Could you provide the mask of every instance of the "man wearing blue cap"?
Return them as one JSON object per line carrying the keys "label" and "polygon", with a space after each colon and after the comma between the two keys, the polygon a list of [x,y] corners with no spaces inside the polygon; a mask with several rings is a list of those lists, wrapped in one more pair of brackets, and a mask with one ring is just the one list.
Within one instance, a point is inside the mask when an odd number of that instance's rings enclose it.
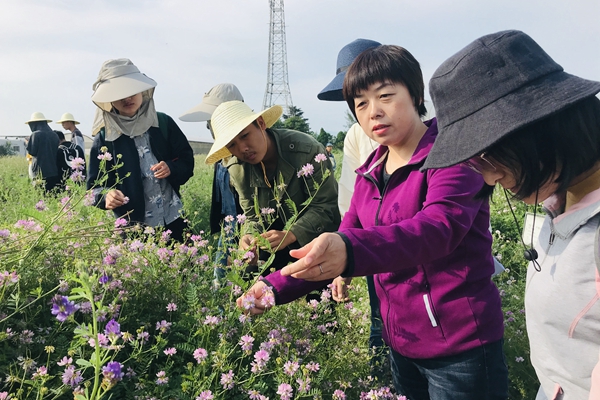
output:
{"label": "man wearing blue cap", "polygon": [[[344,142],[341,177],[338,183],[338,206],[342,217],[349,208],[354,188],[356,177],[355,171],[365,162],[367,158],[377,147],[378,143],[368,137],[357,122],[347,132]],[[336,77],[317,95],[318,99],[328,101],[345,101],[342,92],[344,77],[349,66],[359,54],[370,48],[379,47],[381,43],[366,39],[357,39],[342,48],[338,54],[336,72]],[[382,324],[379,303],[372,276],[366,276],[371,312],[371,329],[369,339],[369,347],[374,349],[377,356],[373,358],[372,363],[381,367],[381,363],[385,359],[383,351]],[[333,298],[337,301],[347,301],[347,287],[344,283],[343,278],[339,277],[334,280],[333,291]],[[326,148],[334,169],[336,164],[331,152],[332,146],[329,142]],[[387,368],[380,368],[381,372]]]}
{"label": "man wearing blue cap", "polygon": [[332,169],[335,173],[336,166],[336,162],[334,154],[332,152],[333,148],[333,144],[329,142],[326,145],[326,154],[330,161],[332,165]]}

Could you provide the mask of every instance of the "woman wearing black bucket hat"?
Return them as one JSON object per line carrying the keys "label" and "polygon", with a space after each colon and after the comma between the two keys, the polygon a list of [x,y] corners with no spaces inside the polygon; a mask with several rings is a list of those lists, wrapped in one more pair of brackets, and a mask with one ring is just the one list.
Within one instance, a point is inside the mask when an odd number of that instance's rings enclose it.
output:
{"label": "woman wearing black bucket hat", "polygon": [[519,31],[506,31],[481,37],[444,62],[434,74],[430,82],[430,92],[437,112],[439,133],[423,169],[440,168],[462,163],[481,173],[486,183],[480,194],[489,194],[497,183],[526,203],[535,204],[543,201],[547,214],[538,238],[525,253],[529,262],[525,301],[532,362],[541,384],[537,399],[600,399],[600,339],[599,268],[600,230],[600,100],[595,96],[600,90],[600,82],[590,81],[568,74],[530,37]]}

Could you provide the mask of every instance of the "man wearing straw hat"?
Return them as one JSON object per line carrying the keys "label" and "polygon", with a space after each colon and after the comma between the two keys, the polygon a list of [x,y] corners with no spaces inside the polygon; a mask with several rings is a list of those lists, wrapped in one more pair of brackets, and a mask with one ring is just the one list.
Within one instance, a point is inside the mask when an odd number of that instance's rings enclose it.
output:
{"label": "man wearing straw hat", "polygon": [[[232,227],[234,222],[225,220],[226,216],[234,216],[243,212],[240,208],[237,193],[233,193],[230,183],[230,175],[225,165],[228,159],[218,161],[214,165],[210,218],[210,228],[212,234],[221,234],[218,244],[218,249],[215,259],[215,263],[222,266],[226,266],[234,230],[229,230],[227,226]],[[188,122],[200,122],[207,121],[206,126],[213,138],[215,138],[210,122],[213,113],[221,103],[235,100],[244,101],[242,94],[236,86],[230,83],[222,83],[214,86],[203,96],[202,102],[184,113],[178,119]],[[219,279],[225,276],[224,268],[216,267],[215,276]]]}
{"label": "man wearing straw hat", "polygon": [[[269,247],[277,252],[271,268],[280,269],[290,261],[289,250],[308,243],[322,233],[336,230],[341,222],[337,202],[337,184],[332,175],[331,166],[327,160],[323,146],[311,136],[297,131],[271,128],[282,115],[282,107],[275,105],[259,113],[254,113],[247,104],[240,101],[231,101],[220,104],[211,116],[211,124],[215,137],[215,141],[206,159],[206,164],[211,164],[223,158],[233,155],[227,164],[233,185],[240,197],[240,204],[248,220],[256,223],[260,217],[255,210],[260,210],[261,214],[275,216],[275,221],[261,233],[263,247]],[[240,242],[241,249],[254,248],[255,240],[252,235],[245,235]],[[285,227],[295,213],[287,203],[291,199],[300,214],[298,218],[291,226]],[[311,201],[305,208],[304,203],[312,197]],[[315,183],[322,185],[315,191]],[[257,272],[257,266],[248,271]],[[260,254],[262,260],[268,254]]]}
{"label": "man wearing straw hat", "polygon": [[69,130],[72,133],[71,142],[85,150],[84,138],[82,134],[76,126],[80,123],[74,119],[73,114],[69,113],[64,113],[61,118],[55,123],[62,124],[63,129]]}
{"label": "man wearing straw hat", "polygon": [[53,122],[47,118],[40,112],[34,112],[29,120],[24,123],[28,124],[32,133],[27,143],[26,150],[32,157],[31,173],[33,179],[40,176],[44,181],[45,190],[49,191],[56,187],[60,180],[58,168],[56,162],[59,140],[54,131],[49,127],[48,122]]}

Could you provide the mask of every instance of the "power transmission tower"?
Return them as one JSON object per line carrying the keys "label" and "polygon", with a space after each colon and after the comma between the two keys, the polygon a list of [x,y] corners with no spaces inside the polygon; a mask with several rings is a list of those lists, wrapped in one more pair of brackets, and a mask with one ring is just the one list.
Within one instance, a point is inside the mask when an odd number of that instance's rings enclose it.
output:
{"label": "power transmission tower", "polygon": [[284,0],[269,0],[270,6],[270,23],[269,46],[268,73],[266,89],[263,104],[263,110],[273,105],[278,104],[282,106],[285,114],[289,115],[289,111],[293,104],[288,79],[287,59],[285,29],[284,4]]}

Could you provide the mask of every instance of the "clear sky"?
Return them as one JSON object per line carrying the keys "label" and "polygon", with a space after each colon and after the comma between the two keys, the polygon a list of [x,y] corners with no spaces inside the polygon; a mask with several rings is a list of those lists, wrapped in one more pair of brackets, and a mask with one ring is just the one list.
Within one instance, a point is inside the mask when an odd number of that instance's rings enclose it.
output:
{"label": "clear sky", "polygon": [[[261,109],[267,79],[269,0],[1,0],[0,13],[0,136],[29,134],[29,127],[23,123],[37,110],[56,122],[64,112],[71,112],[81,123],[80,128],[85,135],[90,133],[95,106],[91,101],[92,87],[102,63],[111,58],[128,57],[147,75],[157,81],[155,100],[157,109],[173,116],[190,140],[211,140],[203,123],[180,122],[177,117],[201,101],[203,94],[216,83],[231,82],[239,87],[249,105],[256,110]],[[478,37],[501,30],[520,29],[532,36],[567,72],[600,82],[600,0],[594,0],[312,0],[286,0],[285,7],[289,81],[294,105],[302,109],[314,132],[322,128],[334,134],[344,128],[346,104],[319,101],[315,96],[334,76],[337,54],[341,47],[357,38],[368,38],[387,44],[398,44],[408,49],[420,61],[426,83],[440,63]],[[52,128],[62,129],[53,122]]]}

